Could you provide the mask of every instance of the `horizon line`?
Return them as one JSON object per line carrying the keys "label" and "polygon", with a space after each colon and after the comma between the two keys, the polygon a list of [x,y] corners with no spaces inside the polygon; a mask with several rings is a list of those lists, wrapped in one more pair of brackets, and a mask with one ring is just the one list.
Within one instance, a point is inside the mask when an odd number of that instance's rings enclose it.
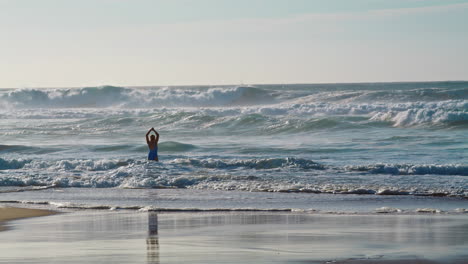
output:
{"label": "horizon line", "polygon": [[180,87],[203,86],[245,86],[268,85],[327,85],[340,84],[344,85],[351,84],[388,84],[421,83],[455,83],[468,82],[468,78],[467,80],[448,80],[426,81],[377,81],[373,82],[369,81],[349,82],[296,82],[274,83],[254,83],[224,84],[191,84],[179,85],[175,84],[167,85],[118,85],[108,84],[94,85],[72,86],[40,86],[18,87],[0,87],[0,89],[56,89],[75,88],[98,87],[104,87],[108,86],[115,87],[141,88],[158,87]]}

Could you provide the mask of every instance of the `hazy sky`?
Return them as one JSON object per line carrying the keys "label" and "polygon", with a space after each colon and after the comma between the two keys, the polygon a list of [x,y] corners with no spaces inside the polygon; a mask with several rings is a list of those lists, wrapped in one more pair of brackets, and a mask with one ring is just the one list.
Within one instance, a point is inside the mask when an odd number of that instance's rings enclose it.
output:
{"label": "hazy sky", "polygon": [[0,0],[0,88],[27,87],[59,87],[105,85],[155,85],[291,83],[444,80],[468,80],[468,1],[444,0],[68,0]]}

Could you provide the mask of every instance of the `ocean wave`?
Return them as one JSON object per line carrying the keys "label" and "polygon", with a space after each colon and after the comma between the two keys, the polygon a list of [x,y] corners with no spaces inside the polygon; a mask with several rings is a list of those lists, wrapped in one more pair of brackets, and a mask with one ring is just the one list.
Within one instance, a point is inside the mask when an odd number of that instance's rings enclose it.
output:
{"label": "ocean wave", "polygon": [[105,152],[124,151],[122,150],[129,151],[137,151],[141,152],[143,149],[143,147],[148,148],[144,146],[142,147],[135,147],[134,145],[124,144],[120,144],[118,145],[104,145],[92,146],[91,149],[96,152]]}
{"label": "ocean wave", "polygon": [[52,148],[38,147],[19,145],[0,145],[0,153],[18,153],[25,154],[23,153],[32,154],[43,154],[56,152],[61,150],[58,148]]}
{"label": "ocean wave", "polygon": [[[462,187],[455,189],[446,186],[435,189],[420,183],[413,185],[409,184],[407,187],[395,185],[395,186],[384,187],[373,184],[367,186],[352,183],[344,184],[331,184],[332,180],[324,184],[312,183],[288,182],[288,180],[269,180],[259,177],[246,177],[226,175],[210,176],[178,176],[174,175],[170,176],[162,174],[158,175],[145,175],[145,172],[139,169],[131,169],[122,167],[106,174],[73,176],[65,174],[53,177],[49,175],[39,176],[8,176],[0,177],[0,186],[13,186],[24,187],[16,191],[30,191],[34,189],[23,189],[33,186],[47,189],[52,188],[90,188],[161,189],[176,188],[185,189],[236,191],[282,193],[324,194],[349,195],[370,195],[393,196],[398,195],[444,197],[455,197],[468,198],[468,191]],[[8,190],[9,193],[16,190]]]}
{"label": "ocean wave", "polygon": [[366,172],[374,174],[380,174],[403,175],[426,175],[430,174],[437,175],[455,175],[468,176],[468,165],[460,164],[447,164],[443,165],[431,164],[374,164],[370,165],[357,165],[345,166],[345,170],[349,171],[353,171]]}
{"label": "ocean wave", "polygon": [[31,162],[31,160],[25,159],[4,159],[0,158],[0,170],[18,169],[22,168],[27,164]]}
{"label": "ocean wave", "polygon": [[[459,105],[460,109],[467,109],[468,91],[468,82],[459,85],[451,84],[451,87],[433,87],[437,84],[413,84],[414,89],[398,89],[394,84],[383,84],[366,90],[366,84],[358,85],[351,89],[346,85],[337,84],[329,89],[322,89],[312,86],[304,86],[302,90],[295,90],[293,85],[288,89],[278,89],[273,86],[232,86],[210,87],[168,87],[134,88],[108,86],[76,88],[46,89],[17,89],[0,91],[0,105],[23,109],[45,109],[49,108],[56,109],[77,108],[75,114],[79,114],[79,108],[101,108],[140,109],[144,108],[151,109],[166,107],[226,107],[259,106],[263,114],[271,115],[280,114],[291,114],[294,109],[300,112],[331,114],[353,114],[376,112],[387,112],[392,109],[398,112],[412,108],[447,109],[447,102],[461,102],[466,105]],[[268,108],[269,104],[275,104],[274,108]],[[32,117],[37,110],[30,112]],[[388,111],[379,111],[380,107]],[[56,112],[56,118],[61,115]],[[390,89],[384,86],[395,87]],[[289,105],[293,109],[287,109]]]}
{"label": "ocean wave", "polygon": [[27,159],[6,159],[0,158],[0,170],[29,169],[45,169],[55,171],[68,171],[72,170],[91,171],[102,171],[114,169],[123,166],[127,166],[130,164],[136,164],[140,163],[130,159],[128,160],[64,160],[50,161]]}
{"label": "ocean wave", "polygon": [[[4,155],[15,154],[26,154],[30,155],[32,154],[36,155],[53,153],[67,150],[67,148],[63,147],[62,148],[56,147],[51,148],[45,147],[28,146],[20,145],[0,145],[0,154],[6,154]],[[129,144],[110,144],[108,145],[81,145],[80,148],[89,150],[93,152],[116,152],[118,153],[123,151],[127,152],[131,152],[140,153],[149,151],[146,145],[139,144],[135,145]],[[185,152],[194,150],[199,148],[198,146],[191,144],[184,143],[173,141],[167,141],[161,142],[158,146],[160,151],[171,153],[172,152]],[[0,169],[2,168],[0,164]]]}
{"label": "ocean wave", "polygon": [[293,102],[302,103],[310,103],[323,102],[344,104],[348,103],[377,102],[407,103],[416,102],[431,102],[453,100],[468,100],[468,83],[464,82],[458,83],[448,83],[444,84],[438,83],[392,83],[370,84],[337,84],[333,87],[329,87],[329,89],[318,89],[308,94],[304,94],[300,97],[291,99]]}
{"label": "ocean wave", "polygon": [[99,108],[114,107],[137,108],[146,108],[176,106],[196,107],[205,106],[220,106],[247,105],[267,103],[271,103],[275,101],[274,93],[258,88],[246,86],[209,88],[200,89],[178,88],[129,88],[110,86],[104,86],[100,87],[94,87],[59,89],[19,89],[13,90],[0,94],[0,102],[6,108]]}
{"label": "ocean wave", "polygon": [[158,148],[160,151],[173,152],[184,152],[191,151],[198,148],[196,145],[178,142],[172,141],[167,141],[159,144],[158,143]]}
{"label": "ocean wave", "polygon": [[[170,100],[152,104],[141,103],[139,107],[152,107],[143,109],[119,108],[120,103],[116,104],[110,104],[111,108],[82,108],[78,109],[54,108],[43,108],[31,109],[15,108],[11,110],[0,111],[0,118],[9,119],[74,119],[70,121],[65,121],[57,127],[49,126],[41,128],[41,133],[60,133],[66,131],[73,133],[92,131],[99,133],[106,133],[110,128],[120,129],[138,126],[144,123],[157,123],[160,129],[169,130],[192,129],[198,131],[210,131],[222,133],[229,131],[234,131],[238,133],[265,134],[277,134],[300,133],[318,130],[341,129],[364,129],[383,126],[406,127],[423,126],[439,128],[454,127],[464,128],[468,126],[468,100],[452,100],[432,102],[393,103],[389,102],[345,103],[315,102],[299,103],[277,102],[273,104],[254,104],[246,106],[227,103],[218,105],[214,104],[194,109],[193,106],[203,106],[195,99],[184,105],[173,104]],[[5,131],[5,134],[24,134],[32,131],[25,128],[20,130]],[[48,107],[40,104],[37,107]],[[133,102],[124,100],[126,104]],[[35,107],[31,102],[30,107]]]}
{"label": "ocean wave", "polygon": [[[331,166],[315,162],[309,159],[295,158],[288,157],[288,158],[243,159],[185,158],[178,158],[154,165],[156,169],[160,169],[170,166],[175,169],[200,168],[219,170],[229,170],[246,169],[261,170],[284,169],[295,169],[307,171],[322,170],[327,170],[334,173],[356,173],[398,175],[451,175],[468,176],[468,165],[464,164],[379,164],[336,166]],[[50,171],[108,171],[117,169],[121,167],[130,167],[139,166],[142,168],[145,166],[154,166],[146,161],[130,159],[118,160],[110,160],[106,159],[98,160],[67,159],[59,160],[53,160],[13,159],[8,159],[0,158],[0,170],[31,169],[44,169]],[[182,150],[185,151],[196,147],[194,145],[172,142],[168,142],[166,148],[174,147],[171,151],[177,152]]]}
{"label": "ocean wave", "polygon": [[[103,145],[93,146],[88,147],[93,151],[100,152],[114,152],[125,151],[130,152],[128,151],[140,153],[148,151],[148,146],[140,144],[136,145],[126,144],[113,144],[111,145]],[[194,150],[200,148],[195,145],[173,141],[166,141],[158,144],[159,151],[168,152],[168,153],[173,152],[185,152]]]}
{"label": "ocean wave", "polygon": [[195,112],[187,111],[169,111],[152,116],[164,125],[180,126],[188,128],[207,129],[220,129],[218,128],[241,130],[239,132],[259,129],[273,133],[297,133],[321,129],[329,129],[366,128],[370,125],[375,126],[385,123],[398,127],[425,125],[432,126],[453,126],[468,125],[468,100],[452,100],[439,102],[395,103],[372,103],[350,104],[317,103],[301,104],[290,104],[286,103],[270,105],[252,106],[240,108],[221,108],[199,109]]}
{"label": "ocean wave", "polygon": [[294,158],[271,158],[267,159],[261,159],[239,160],[232,160],[210,159],[201,160],[199,159],[176,159],[171,162],[181,165],[189,165],[195,167],[218,169],[227,169],[246,168],[251,169],[264,170],[282,168],[289,168],[308,169],[321,170],[325,169],[324,165],[315,162],[311,160]]}
{"label": "ocean wave", "polygon": [[[352,116],[363,116],[368,117],[368,121],[390,122],[394,126],[400,127],[422,125],[468,125],[468,100],[448,100],[450,101],[430,102],[400,103],[385,103],[337,104],[326,103],[306,104],[295,104],[285,108],[284,106],[277,109],[283,109],[281,111],[293,116],[303,116],[305,115],[318,117],[322,116],[329,117]],[[266,106],[260,111],[271,113],[276,111],[270,107]],[[366,125],[360,119],[355,124]]]}
{"label": "ocean wave", "polygon": [[[468,197],[466,182],[462,177],[467,175],[467,165],[375,165],[335,167],[316,163],[310,160],[289,158],[279,159],[257,159],[235,160],[211,159],[176,159],[158,163],[136,160],[59,160],[55,161],[0,159],[0,186],[11,186],[49,188],[116,188],[184,188],[235,191],[291,193],[316,193],[366,195],[405,195],[442,197],[447,196]],[[443,177],[443,175],[454,175],[450,177]],[[8,188],[8,192],[14,191]],[[407,175],[412,175],[410,179]]]}
{"label": "ocean wave", "polygon": [[369,119],[372,120],[387,121],[392,122],[394,126],[402,127],[407,126],[412,126],[425,124],[442,125],[450,125],[454,126],[459,125],[468,125],[468,101],[461,102],[448,102],[445,104],[431,104],[415,105],[412,107],[405,107],[398,109],[390,109],[384,112],[377,112]]}

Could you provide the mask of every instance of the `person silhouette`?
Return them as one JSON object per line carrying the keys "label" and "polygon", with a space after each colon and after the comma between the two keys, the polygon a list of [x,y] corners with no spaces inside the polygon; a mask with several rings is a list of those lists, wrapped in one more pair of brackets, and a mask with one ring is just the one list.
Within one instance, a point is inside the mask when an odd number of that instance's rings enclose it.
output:
{"label": "person silhouette", "polygon": [[[158,148],[159,134],[153,127],[147,132],[146,137],[146,141],[149,148],[148,160],[152,160],[159,161],[158,156]],[[150,134],[152,130],[157,135],[151,135],[150,138],[148,137]]]}

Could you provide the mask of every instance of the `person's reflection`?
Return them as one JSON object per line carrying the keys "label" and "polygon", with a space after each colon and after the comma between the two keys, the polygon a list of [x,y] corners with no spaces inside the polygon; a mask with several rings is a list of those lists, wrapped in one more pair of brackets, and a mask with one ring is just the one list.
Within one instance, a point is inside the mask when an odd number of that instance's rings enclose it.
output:
{"label": "person's reflection", "polygon": [[147,262],[150,264],[156,264],[160,263],[159,260],[159,250],[158,229],[158,217],[156,212],[148,212],[148,236],[146,241],[147,247]]}

